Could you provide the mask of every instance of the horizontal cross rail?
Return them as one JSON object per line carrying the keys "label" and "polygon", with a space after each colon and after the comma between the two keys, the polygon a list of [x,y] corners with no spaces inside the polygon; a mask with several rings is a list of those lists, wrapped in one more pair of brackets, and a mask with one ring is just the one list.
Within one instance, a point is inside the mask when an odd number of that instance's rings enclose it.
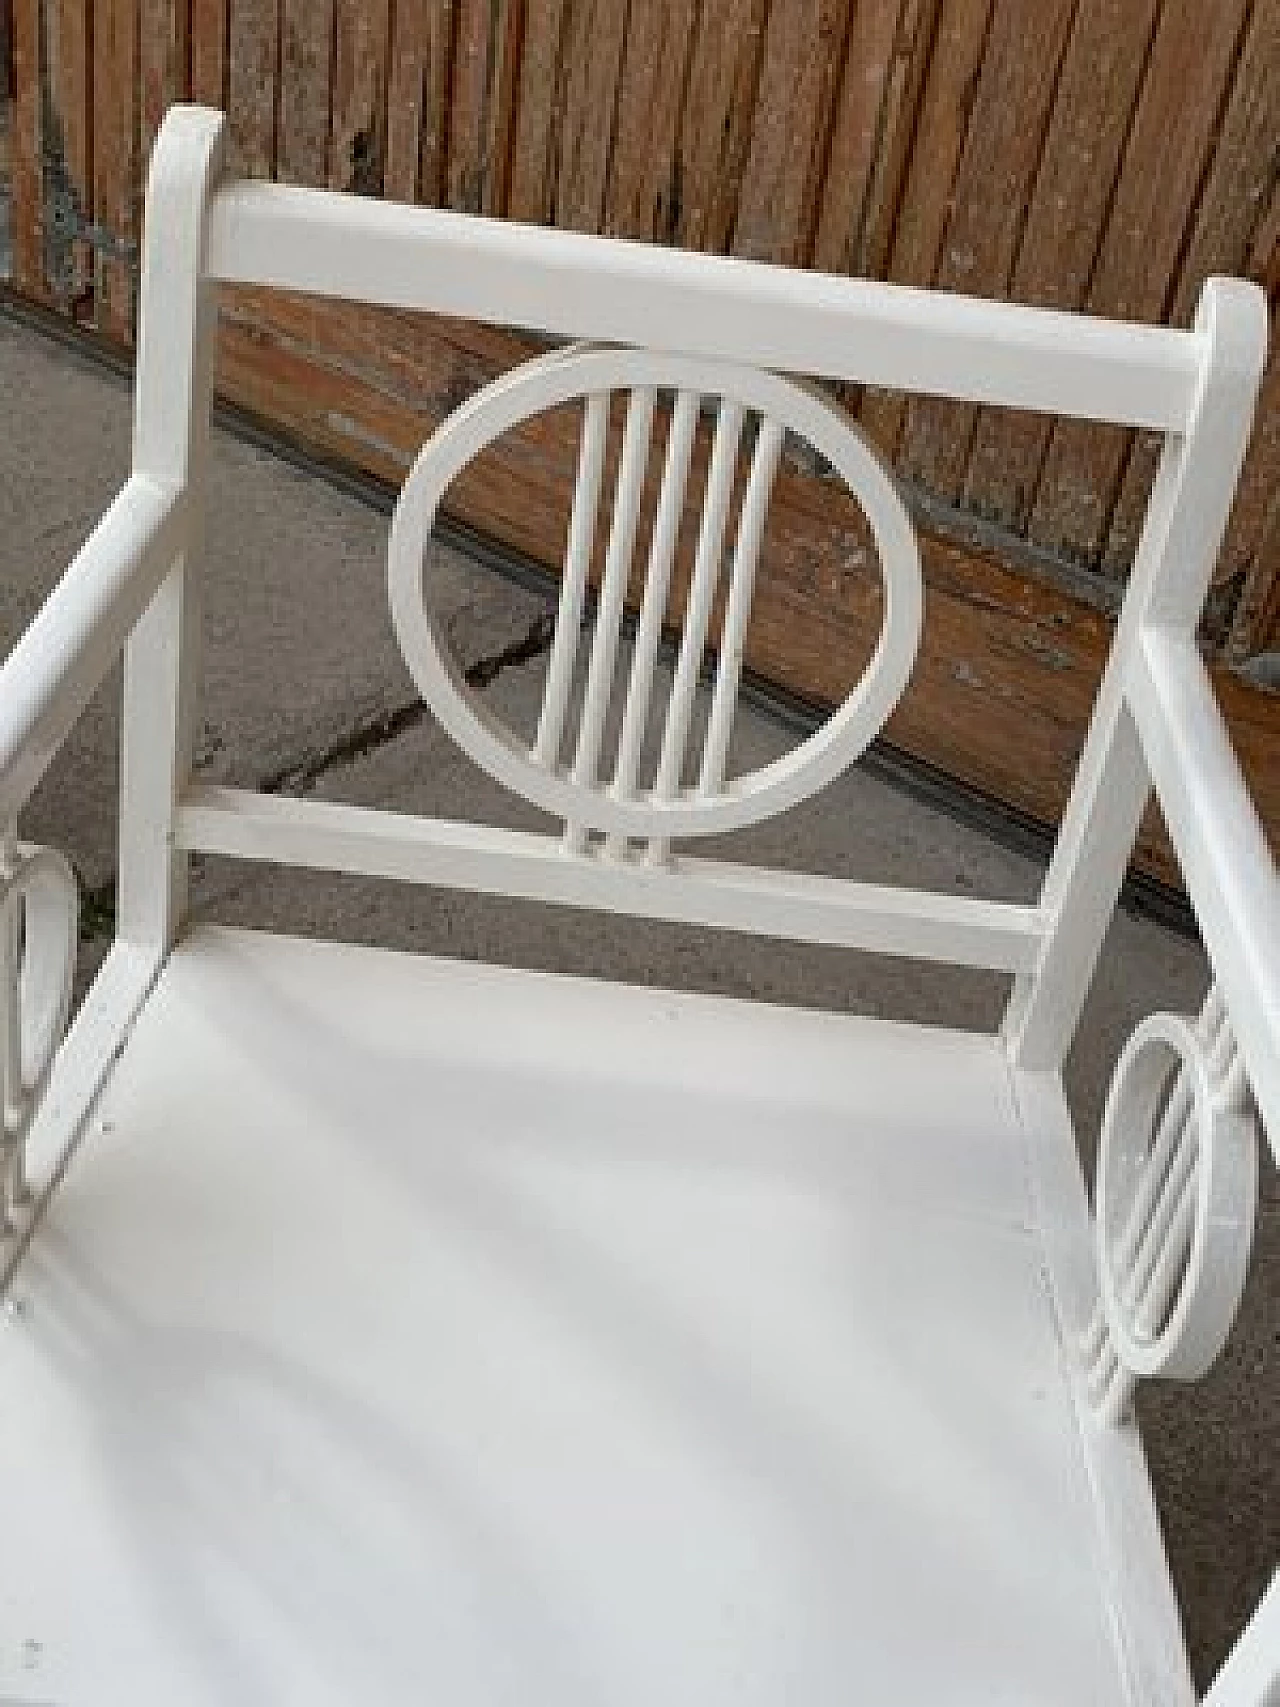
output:
{"label": "horizontal cross rail", "polygon": [[1199,334],[695,253],[291,186],[241,182],[220,189],[211,205],[206,271],[221,282],[263,285],[399,308],[413,308],[572,338],[642,345],[776,370],[1169,431],[1181,431],[1189,420],[1204,354]]}
{"label": "horizontal cross rail", "polygon": [[845,879],[774,871],[700,858],[675,857],[665,868],[591,852],[571,855],[559,837],[218,787],[190,789],[177,816],[177,844],[185,850],[532,899],[785,939],[1016,973],[1034,965],[1043,940],[1043,919],[1035,907],[853,882]]}

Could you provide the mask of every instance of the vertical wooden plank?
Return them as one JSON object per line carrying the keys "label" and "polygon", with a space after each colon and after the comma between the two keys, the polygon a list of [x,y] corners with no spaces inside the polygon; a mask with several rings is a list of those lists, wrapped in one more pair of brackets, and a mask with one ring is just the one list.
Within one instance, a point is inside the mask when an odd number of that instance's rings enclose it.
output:
{"label": "vertical wooden plank", "polygon": [[[94,260],[89,245],[70,236],[71,223],[89,218],[92,205],[92,8],[90,0],[45,0],[41,167],[45,225],[42,261],[45,285],[54,300],[73,313],[81,300],[91,307]],[[51,201],[60,211],[60,217],[49,219]]]}
{"label": "vertical wooden plank", "polygon": [[[1248,572],[1228,643],[1224,650],[1231,661],[1241,663],[1265,653],[1280,653],[1280,490],[1276,490],[1257,542],[1254,559]],[[1273,672],[1268,679],[1272,689],[1276,687],[1276,677]]]}
{"label": "vertical wooden plank", "polygon": [[442,174],[447,136],[447,108],[450,74],[451,0],[396,0],[392,10],[392,33],[389,58],[384,195],[407,203],[422,200],[437,205],[443,198]]}
{"label": "vertical wooden plank", "polygon": [[[139,18],[137,0],[95,0],[93,32],[94,54],[94,216],[116,241],[138,239],[141,190],[138,143],[139,59]],[[97,288],[98,326],[111,337],[126,342],[133,334],[134,277],[127,258],[113,252],[99,257]]]}
{"label": "vertical wooden plank", "polygon": [[[1280,494],[1272,508],[1268,525],[1259,543],[1255,580],[1257,602],[1250,612],[1252,622],[1247,650],[1250,656],[1262,653],[1280,653]],[[1270,679],[1274,687],[1274,674]]]}
{"label": "vertical wooden plank", "polygon": [[158,129],[169,106],[188,97],[189,0],[140,0],[140,148],[139,167],[144,176]]}
{"label": "vertical wooden plank", "polygon": [[864,216],[877,164],[884,152],[885,108],[904,6],[903,0],[860,0],[850,24],[845,59],[822,188],[813,257],[814,267],[825,271],[862,274],[867,270]]}
{"label": "vertical wooden plank", "polygon": [[[1280,145],[1280,6],[1264,3],[1255,7],[1232,78],[1231,91],[1168,317],[1175,324],[1189,324],[1203,280],[1214,273],[1238,274],[1248,270],[1254,237],[1268,210]],[[1145,511],[1158,453],[1158,441],[1142,434],[1137,439],[1111,521],[1103,557],[1106,573],[1122,577],[1132,560]],[[1219,579],[1239,571],[1241,561],[1227,550],[1220,560]]]}
{"label": "vertical wooden plank", "polygon": [[42,134],[40,92],[42,54],[40,0],[13,0],[12,25],[12,51],[16,91],[11,120],[11,206],[14,284],[24,292],[37,297],[44,295],[42,252]]}
{"label": "vertical wooden plank", "polygon": [[793,0],[773,7],[769,18],[751,136],[733,236],[733,253],[751,258],[803,266],[811,255],[818,214],[818,206],[849,25],[851,0]]}
{"label": "vertical wooden plank", "polygon": [[[1213,139],[1248,0],[1219,0],[1208,8],[1194,0],[1168,0],[1160,18],[1101,251],[1086,303],[1091,312],[1152,322],[1162,318],[1170,300],[1180,252]],[[1128,432],[1079,422],[1061,422],[1053,431],[1029,525],[1033,541],[1090,565],[1097,563],[1131,440]]]}
{"label": "vertical wooden plank", "polygon": [[1242,585],[1224,650],[1230,661],[1240,663],[1264,648],[1270,635],[1280,583],[1280,308],[1272,314],[1270,356],[1259,397],[1252,440],[1238,487],[1222,555],[1230,573],[1242,576]]}
{"label": "vertical wooden plank", "polygon": [[279,0],[229,0],[228,128],[228,171],[231,176],[266,178],[273,176],[275,161],[275,106],[279,13]]}
{"label": "vertical wooden plank", "polygon": [[[1071,34],[1010,293],[1017,301],[1074,310],[1082,305],[1104,229],[1155,22],[1157,0],[1082,0]],[[984,410],[980,414],[964,488],[965,504],[1016,529],[1025,528],[1052,426],[1048,420],[1012,412]]]}
{"label": "vertical wooden plank", "polygon": [[423,87],[423,112],[420,130],[419,174],[421,199],[440,206],[445,200],[445,173],[447,158],[450,92],[453,72],[453,41],[456,0],[427,0],[428,60]]}
{"label": "vertical wooden plank", "polygon": [[458,0],[450,110],[447,180],[448,204],[462,211],[501,216],[506,207],[522,29],[521,0]]}
{"label": "vertical wooden plank", "polygon": [[859,250],[854,259],[858,272],[873,277],[883,277],[886,268],[909,158],[915,139],[922,97],[940,13],[940,0],[905,0],[882,105],[880,140],[864,202]]}
{"label": "vertical wooden plank", "polygon": [[228,101],[229,0],[190,0],[190,74],[192,100],[200,104],[226,109]]}
{"label": "vertical wooden plank", "polygon": [[281,0],[280,83],[276,175],[282,182],[321,187],[327,182],[334,11],[334,0]]}
{"label": "vertical wooden plank", "polygon": [[690,67],[688,88],[673,169],[673,183],[679,187],[679,210],[674,222],[677,242],[683,247],[720,252],[728,247],[735,222],[739,192],[749,150],[770,0],[716,0],[700,8]]}
{"label": "vertical wooden plank", "polygon": [[388,79],[386,154],[384,166],[384,196],[405,203],[417,202],[420,190],[421,135],[430,65],[426,0],[395,0],[392,10]]}
{"label": "vertical wooden plank", "polygon": [[[998,0],[983,58],[974,104],[955,187],[954,200],[936,281],[941,288],[986,296],[1005,297],[1022,240],[1026,209],[1039,164],[1074,8],[1074,0],[1046,0],[1033,7],[1021,0]],[[976,418],[974,408],[921,399],[910,402],[900,462],[906,474],[932,492],[952,500],[959,496]]]}
{"label": "vertical wooden plank", "polygon": [[213,382],[216,293],[202,266],[210,188],[219,180],[225,123],[221,116],[186,111],[166,136],[168,156],[150,212],[142,261],[141,289],[144,305],[135,381],[133,468],[165,489],[187,489],[179,547],[169,572],[127,640],[121,701],[118,932],[157,968],[178,932],[186,902],[188,859],[174,846],[174,813],[190,778],[198,712],[201,591],[199,558]]}
{"label": "vertical wooden plank", "polygon": [[328,168],[330,187],[354,193],[374,196],[382,194],[386,133],[387,54],[389,42],[389,0],[335,0],[334,41],[330,148]]}
{"label": "vertical wooden plank", "polygon": [[[1280,648],[1276,630],[1280,620],[1280,308],[1273,310],[1269,364],[1261,389],[1252,442],[1238,488],[1223,554],[1227,563],[1243,567],[1244,581],[1225,651],[1236,663],[1262,650]],[[1265,285],[1273,304],[1280,295],[1280,189],[1277,185],[1255,237],[1248,271]]]}
{"label": "vertical wooden plank", "polygon": [[611,234],[652,241],[671,242],[680,218],[682,194],[677,163],[677,147],[681,116],[685,106],[699,11],[699,0],[632,0],[619,94],[615,145],[606,197],[604,229]]}
{"label": "vertical wooden plank", "polygon": [[562,78],[562,48],[568,0],[526,0],[523,41],[516,101],[517,109],[508,208],[510,218],[531,223],[544,223],[552,216],[554,175],[559,143],[559,114],[558,91]]}
{"label": "vertical wooden plank", "polygon": [[554,223],[564,228],[593,232],[600,229],[613,140],[618,84],[625,45],[628,0],[574,0],[567,22],[564,52],[566,75],[554,199]]}
{"label": "vertical wooden plank", "polygon": [[[888,278],[918,286],[931,283],[936,271],[979,74],[993,0],[942,0],[926,69],[914,142],[911,149],[886,268]],[[864,397],[860,416],[863,427],[885,456],[895,456],[905,415],[905,402],[898,394],[870,393]]]}

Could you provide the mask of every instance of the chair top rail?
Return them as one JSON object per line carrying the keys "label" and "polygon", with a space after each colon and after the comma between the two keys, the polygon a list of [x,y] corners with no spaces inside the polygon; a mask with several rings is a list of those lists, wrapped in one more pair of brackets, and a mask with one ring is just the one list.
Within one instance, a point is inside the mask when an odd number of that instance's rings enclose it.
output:
{"label": "chair top rail", "polygon": [[235,181],[218,190],[211,202],[205,265],[207,275],[223,283],[252,284],[462,317],[559,336],[660,348],[770,369],[1178,433],[1188,424],[1206,351],[1200,334],[842,277],[290,186]]}

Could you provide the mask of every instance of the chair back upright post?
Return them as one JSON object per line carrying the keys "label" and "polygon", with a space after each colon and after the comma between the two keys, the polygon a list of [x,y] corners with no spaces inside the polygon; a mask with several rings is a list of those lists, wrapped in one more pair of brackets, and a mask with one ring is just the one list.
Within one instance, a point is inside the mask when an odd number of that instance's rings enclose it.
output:
{"label": "chair back upright post", "polygon": [[205,273],[206,237],[211,198],[221,173],[225,119],[220,112],[180,106],[168,114],[153,154],[147,189],[139,306],[132,467],[166,491],[184,494],[183,524],[172,568],[131,635],[125,652],[119,839],[118,934],[159,964],[173,942],[185,910],[188,855],[175,846],[175,815],[191,769],[199,675],[200,615],[199,555],[213,382],[216,288]]}
{"label": "chair back upright post", "polygon": [[1059,1070],[1071,1045],[1109,921],[1114,911],[1151,789],[1151,774],[1129,695],[1145,629],[1158,622],[1194,635],[1223,537],[1248,438],[1267,347],[1266,298],[1258,288],[1236,279],[1210,278],[1203,288],[1194,327],[1202,348],[1200,377],[1186,429],[1167,433],[1133,569],[1077,771],[1040,900],[1049,927],[1038,967],[1015,982],[1002,1029],[1015,1063],[1031,1070]]}

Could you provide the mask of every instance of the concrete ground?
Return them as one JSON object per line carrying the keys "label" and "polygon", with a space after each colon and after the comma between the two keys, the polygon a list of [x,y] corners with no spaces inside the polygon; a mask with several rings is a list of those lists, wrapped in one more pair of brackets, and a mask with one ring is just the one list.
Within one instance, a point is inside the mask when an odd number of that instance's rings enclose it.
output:
{"label": "concrete ground", "polygon": [[[420,709],[392,633],[385,600],[385,515],[308,470],[219,430],[214,441],[206,603],[206,679],[197,763],[206,778],[328,798],[519,824],[539,820],[471,767]],[[1000,1010],[1001,978],[450,894],[208,861],[197,872],[193,898],[199,915],[398,946],[917,1019],[990,1027]],[[1280,1191],[1265,1161],[1259,1234],[1242,1315],[1220,1365],[1195,1389],[1159,1388],[1142,1395],[1141,1416],[1198,1677],[1207,1682],[1280,1558]],[[126,474],[130,397],[124,380],[0,310],[0,649],[8,649]],[[859,770],[780,822],[735,839],[737,857],[1012,899],[1031,899],[1043,875],[1039,861],[876,775]],[[1194,1011],[1208,981],[1204,957],[1194,940],[1122,912],[1115,918],[1069,1068],[1069,1092],[1087,1154],[1116,1054],[1130,1027],[1153,1008]],[[84,888],[84,976],[100,959],[112,928],[118,679],[110,679],[24,817],[24,834],[60,847],[73,859]],[[534,717],[545,658],[547,600],[455,551],[441,551],[434,585],[460,655],[503,713],[520,723]],[[737,762],[779,750],[793,736],[761,710],[746,710],[734,735]]]}

